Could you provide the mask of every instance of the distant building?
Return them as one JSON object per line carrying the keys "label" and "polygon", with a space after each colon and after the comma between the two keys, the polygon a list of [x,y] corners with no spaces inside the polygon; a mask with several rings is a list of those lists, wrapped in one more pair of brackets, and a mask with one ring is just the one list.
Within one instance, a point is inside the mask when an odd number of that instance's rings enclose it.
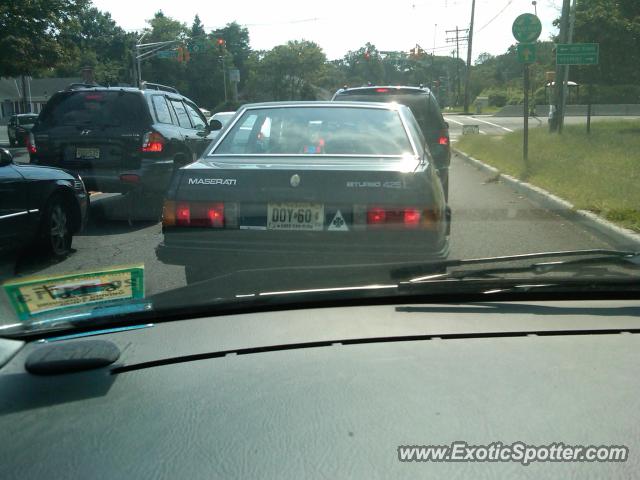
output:
{"label": "distant building", "polygon": [[[22,82],[20,78],[0,78],[0,123],[6,123],[9,117],[16,113],[39,113],[52,95],[57,92],[63,90],[73,83],[78,83],[82,82],[82,78],[76,77],[70,78],[44,78],[40,79],[30,78],[26,78],[26,90],[24,97],[22,90]],[[26,111],[23,111],[23,98],[26,98],[28,103]]]}

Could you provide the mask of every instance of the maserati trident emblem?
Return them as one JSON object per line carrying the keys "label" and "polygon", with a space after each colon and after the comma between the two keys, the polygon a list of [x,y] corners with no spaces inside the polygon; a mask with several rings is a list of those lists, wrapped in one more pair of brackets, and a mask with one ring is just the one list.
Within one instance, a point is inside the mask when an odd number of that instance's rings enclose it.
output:
{"label": "maserati trident emblem", "polygon": [[298,187],[300,183],[300,177],[298,174],[294,174],[291,178],[290,181],[290,185],[293,187]]}
{"label": "maserati trident emblem", "polygon": [[88,135],[91,131],[86,129],[84,130],[82,130],[81,135]]}

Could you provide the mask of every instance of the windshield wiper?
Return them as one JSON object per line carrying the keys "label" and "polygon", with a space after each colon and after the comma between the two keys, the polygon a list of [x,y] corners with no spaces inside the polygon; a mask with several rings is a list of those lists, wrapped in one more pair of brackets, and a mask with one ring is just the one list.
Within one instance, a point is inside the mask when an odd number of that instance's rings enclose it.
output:
{"label": "windshield wiper", "polygon": [[[555,272],[568,272],[575,275],[601,277],[612,273],[609,268],[617,266],[635,269],[640,268],[640,252],[600,249],[590,250],[581,250],[535,253],[505,256],[470,259],[451,260],[436,262],[428,262],[412,266],[395,269],[391,273],[392,278],[411,283],[450,280],[503,278],[504,275],[510,275],[525,273],[537,275]],[[558,258],[558,261],[528,263],[524,265],[508,267],[499,267],[495,264],[520,262],[547,258]],[[475,266],[473,265],[490,266],[483,268],[466,268],[449,270],[453,267]],[[576,259],[566,260],[574,257],[581,257]]]}

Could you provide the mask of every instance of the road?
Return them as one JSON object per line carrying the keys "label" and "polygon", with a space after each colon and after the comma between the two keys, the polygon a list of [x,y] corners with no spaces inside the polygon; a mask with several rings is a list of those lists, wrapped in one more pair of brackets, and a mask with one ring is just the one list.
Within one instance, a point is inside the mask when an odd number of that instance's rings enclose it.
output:
{"label": "road", "polygon": [[[450,197],[453,214],[451,258],[487,257],[500,255],[571,249],[616,247],[606,241],[593,235],[579,225],[573,224],[554,212],[543,209],[455,156],[452,163]],[[183,267],[163,265],[156,260],[154,249],[161,240],[161,227],[158,221],[160,209],[138,204],[138,212],[131,213],[137,220],[130,226],[126,218],[131,206],[126,196],[102,194],[92,196],[92,217],[87,229],[74,239],[74,251],[68,258],[58,262],[28,257],[17,266],[17,276],[45,275],[106,269],[115,265],[144,264],[147,296],[186,285]],[[120,215],[121,219],[105,218],[104,212],[109,216]]]}

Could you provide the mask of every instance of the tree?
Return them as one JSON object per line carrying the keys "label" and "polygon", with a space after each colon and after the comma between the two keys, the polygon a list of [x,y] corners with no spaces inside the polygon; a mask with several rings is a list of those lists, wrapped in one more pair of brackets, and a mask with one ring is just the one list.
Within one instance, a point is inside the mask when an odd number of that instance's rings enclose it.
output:
{"label": "tree", "polygon": [[42,70],[56,65],[65,58],[64,44],[58,41],[61,33],[64,29],[65,25],[73,21],[88,4],[88,0],[46,0],[8,1],[4,0],[0,5],[0,67],[0,76],[14,76],[26,74],[35,74]]}
{"label": "tree", "polygon": [[80,12],[78,16],[64,26],[59,35],[59,41],[64,47],[66,53],[65,60],[60,62],[51,73],[56,76],[77,76],[83,66],[94,67],[96,82],[104,84],[111,84],[128,81],[131,58],[130,49],[134,41],[134,36],[127,33],[117,25],[108,12],[102,12],[92,7],[87,7]]}
{"label": "tree", "polygon": [[322,74],[326,60],[326,56],[320,47],[313,42],[303,40],[301,41],[291,41],[284,45],[277,46],[267,52],[258,52],[251,56],[248,62],[252,70],[247,89],[247,93],[262,100],[288,100],[311,99],[314,95],[314,83]]}
{"label": "tree", "polygon": [[[186,66],[182,63],[178,62],[174,59],[166,59],[154,57],[142,61],[142,76],[143,80],[174,86],[181,91],[187,91],[188,87],[188,83],[186,79]],[[181,45],[187,45],[189,30],[185,24],[169,17],[165,16],[162,11],[158,11],[153,18],[147,21],[149,27],[145,29],[146,36],[144,38],[145,43],[169,41],[179,40]],[[179,45],[176,43],[175,45],[166,47],[167,49],[175,48]]]}
{"label": "tree", "polygon": [[609,85],[630,84],[640,84],[640,70],[638,66],[640,62],[640,3],[636,0],[582,0],[577,4],[574,38],[574,42],[595,43],[600,43],[599,66],[593,66],[572,68],[572,76],[580,82],[595,82]]}

